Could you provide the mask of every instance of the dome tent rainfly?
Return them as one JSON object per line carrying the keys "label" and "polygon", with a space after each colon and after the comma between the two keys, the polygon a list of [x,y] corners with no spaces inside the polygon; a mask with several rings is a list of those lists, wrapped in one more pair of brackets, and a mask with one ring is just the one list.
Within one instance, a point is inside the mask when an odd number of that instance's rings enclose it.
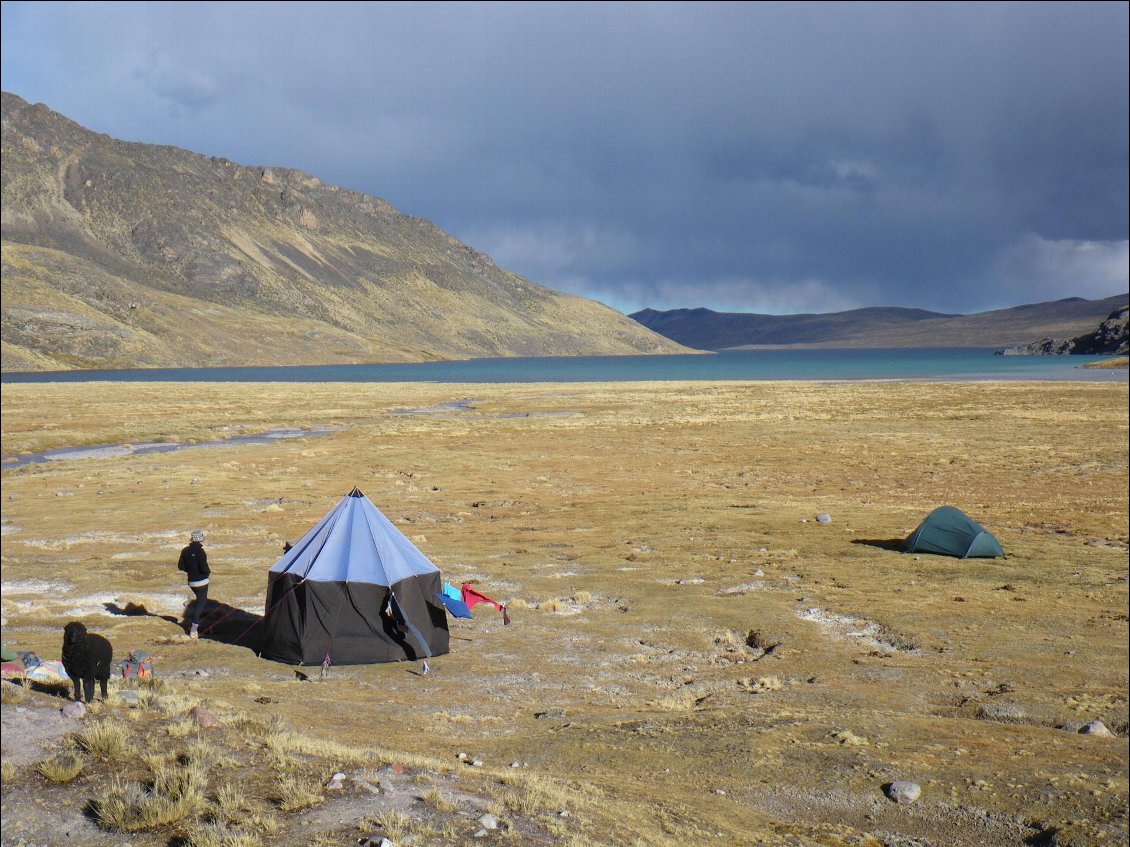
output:
{"label": "dome tent rainfly", "polygon": [[448,652],[449,640],[446,611],[435,597],[443,591],[440,571],[375,506],[359,489],[352,490],[269,569],[261,657],[292,664],[362,664],[426,658]]}
{"label": "dome tent rainfly", "polygon": [[988,558],[1003,557],[1004,553],[997,539],[980,525],[953,506],[941,506],[932,511],[906,541],[905,551],[931,553],[966,558]]}

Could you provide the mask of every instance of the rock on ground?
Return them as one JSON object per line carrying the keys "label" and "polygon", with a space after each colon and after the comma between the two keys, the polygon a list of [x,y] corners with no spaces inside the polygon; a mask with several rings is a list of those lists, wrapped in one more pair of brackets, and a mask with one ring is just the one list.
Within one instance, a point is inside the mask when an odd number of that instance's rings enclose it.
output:
{"label": "rock on ground", "polygon": [[919,785],[913,782],[905,780],[898,780],[891,783],[887,788],[886,792],[888,797],[897,803],[904,804],[914,803],[919,797],[921,793],[921,789]]}

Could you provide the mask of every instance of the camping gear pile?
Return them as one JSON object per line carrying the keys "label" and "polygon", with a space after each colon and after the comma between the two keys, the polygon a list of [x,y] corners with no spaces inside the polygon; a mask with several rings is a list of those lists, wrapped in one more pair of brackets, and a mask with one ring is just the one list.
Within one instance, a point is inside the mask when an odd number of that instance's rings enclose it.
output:
{"label": "camping gear pile", "polygon": [[2,679],[21,680],[49,685],[69,684],[69,678],[61,661],[57,660],[43,662],[34,652],[26,651],[14,653],[4,648],[3,655]]}
{"label": "camping gear pile", "polygon": [[142,680],[152,678],[153,674],[152,658],[148,653],[138,650],[131,650],[126,658],[118,663],[118,670],[124,680]]}

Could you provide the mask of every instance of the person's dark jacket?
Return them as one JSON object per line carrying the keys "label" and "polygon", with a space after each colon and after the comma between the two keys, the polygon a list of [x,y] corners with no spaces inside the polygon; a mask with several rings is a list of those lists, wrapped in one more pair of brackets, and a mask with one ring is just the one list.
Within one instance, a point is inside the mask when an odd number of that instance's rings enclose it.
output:
{"label": "person's dark jacket", "polygon": [[205,551],[201,543],[193,541],[181,551],[178,567],[187,574],[188,583],[196,582],[206,579],[210,576],[210,572]]}

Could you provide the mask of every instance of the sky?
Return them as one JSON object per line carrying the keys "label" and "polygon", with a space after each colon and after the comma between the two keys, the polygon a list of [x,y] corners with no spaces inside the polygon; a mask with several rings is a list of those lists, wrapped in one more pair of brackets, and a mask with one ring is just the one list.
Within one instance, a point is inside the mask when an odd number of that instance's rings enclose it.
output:
{"label": "sky", "polygon": [[173,145],[247,165],[289,167],[386,200],[405,213],[424,218],[532,282],[602,301],[621,311],[705,307],[723,311],[788,314],[891,305],[962,314],[1067,297],[1102,298],[1130,290],[1129,3],[895,3],[120,3],[2,2],[2,89],[49,107],[90,129],[124,140]]}

